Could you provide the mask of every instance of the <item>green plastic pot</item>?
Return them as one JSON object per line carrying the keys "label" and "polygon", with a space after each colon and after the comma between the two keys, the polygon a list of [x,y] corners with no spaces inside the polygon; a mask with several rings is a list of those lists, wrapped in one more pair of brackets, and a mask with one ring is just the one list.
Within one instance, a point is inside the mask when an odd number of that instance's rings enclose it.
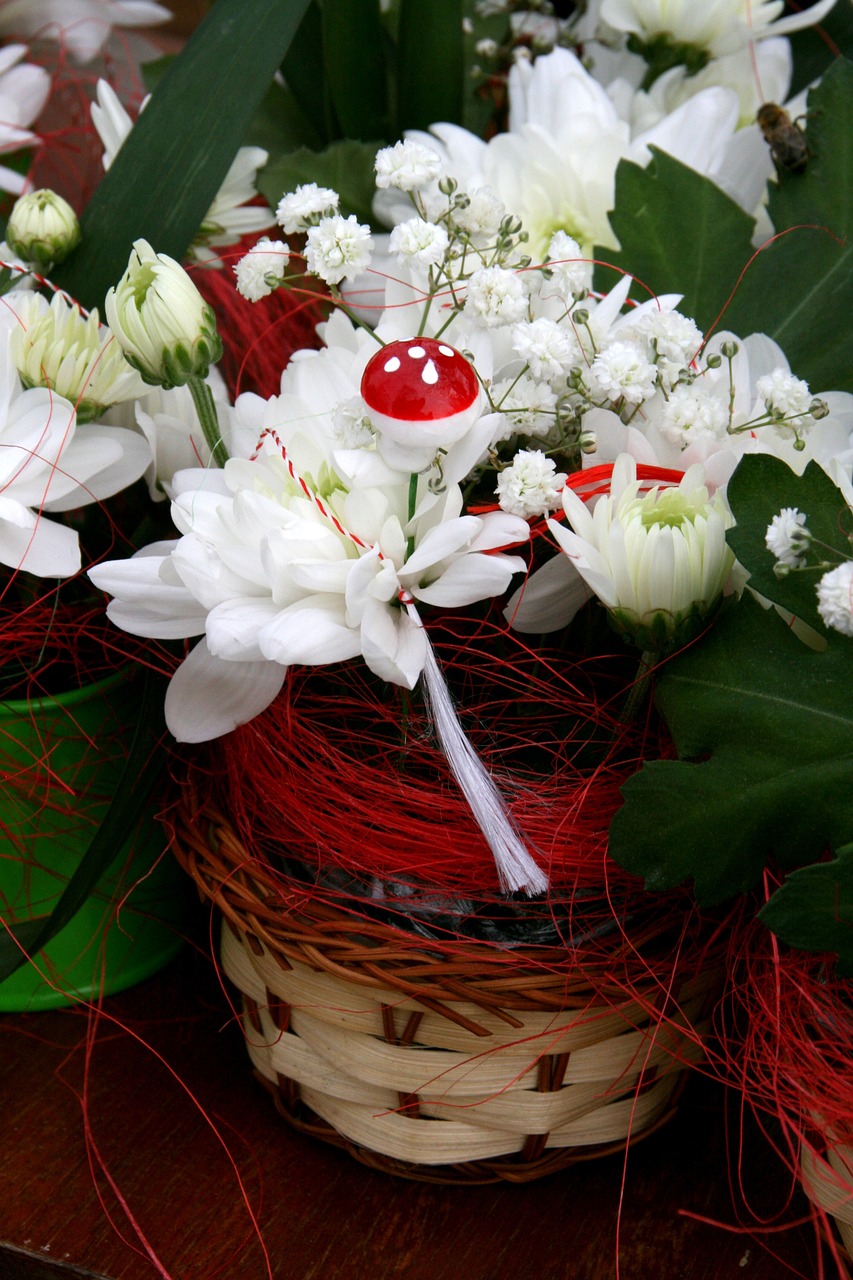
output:
{"label": "green plastic pot", "polygon": [[[108,807],[120,779],[139,705],[139,681],[122,672],[102,681],[55,696],[0,702],[0,916],[12,924],[48,915],[83,856]],[[148,811],[129,835],[79,911],[52,941],[0,984],[0,1012],[48,1009],[120,991],[157,972],[178,952],[187,897],[187,881],[168,850],[166,833]]]}

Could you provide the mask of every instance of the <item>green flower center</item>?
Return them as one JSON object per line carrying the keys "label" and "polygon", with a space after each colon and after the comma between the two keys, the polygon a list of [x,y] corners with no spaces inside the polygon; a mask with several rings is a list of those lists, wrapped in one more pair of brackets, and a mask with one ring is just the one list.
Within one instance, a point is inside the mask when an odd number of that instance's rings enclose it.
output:
{"label": "green flower center", "polygon": [[649,494],[640,501],[640,518],[644,528],[655,526],[681,527],[685,523],[694,523],[697,516],[705,514],[708,498],[707,493],[701,490],[695,494],[689,495],[676,488],[670,488]]}

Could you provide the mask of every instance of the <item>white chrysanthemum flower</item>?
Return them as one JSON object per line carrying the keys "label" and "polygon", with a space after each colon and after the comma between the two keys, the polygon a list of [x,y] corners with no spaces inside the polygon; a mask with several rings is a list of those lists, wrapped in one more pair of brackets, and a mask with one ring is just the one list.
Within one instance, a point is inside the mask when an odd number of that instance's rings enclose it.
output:
{"label": "white chrysanthemum flower", "polygon": [[514,326],[511,332],[512,349],[525,361],[534,377],[540,379],[553,380],[567,373],[573,364],[580,362],[581,356],[580,347],[571,330],[546,317],[540,317],[530,322],[523,322]]}
{"label": "white chrysanthemum flower", "polygon": [[[634,125],[631,109],[616,108],[620,82],[607,87],[599,83],[572,52],[559,48],[533,62],[513,66],[509,76],[509,129],[486,142],[456,125],[433,123],[430,133],[412,133],[411,138],[433,148],[462,191],[487,186],[513,216],[520,218],[529,237],[524,251],[536,262],[544,261],[554,233],[562,230],[574,239],[588,258],[594,247],[619,248],[608,218],[615,204],[615,172],[623,159],[646,166],[656,146],[718,184],[749,213],[753,213],[768,175],[767,148],[757,128],[741,139],[737,134],[741,107],[735,91],[719,86],[708,87],[648,124]],[[397,219],[405,214],[380,202],[383,212]],[[758,188],[755,174],[761,170]]]}
{"label": "white chrysanthemum flower", "polygon": [[286,234],[305,231],[323,217],[327,217],[337,213],[339,205],[339,194],[331,188],[320,187],[316,182],[298,185],[295,190],[282,196],[276,208],[276,220]]}
{"label": "white chrysanthemum flower", "polygon": [[507,212],[505,205],[489,188],[481,186],[463,190],[467,203],[454,208],[453,217],[456,224],[462,231],[475,238],[487,238],[495,236]]}
{"label": "white chrysanthemum flower", "polygon": [[222,349],[213,310],[205,301],[182,266],[168,255],[156,253],[144,239],[134,242],[127,269],[117,285],[107,291],[105,309],[110,327],[126,358],[147,384],[168,387],[185,384],[190,378],[205,378],[212,363],[219,359]]}
{"label": "white chrysanthemum flower", "polygon": [[[21,61],[28,53],[24,44],[10,44],[0,50],[0,154],[10,153],[35,144],[39,137],[28,128],[38,119],[50,93],[51,77],[44,68]],[[25,175],[5,166],[0,166],[0,189],[20,196],[25,186]]]}
{"label": "white chrysanthemum flower", "polygon": [[806,552],[812,537],[805,526],[807,515],[796,508],[784,508],[772,518],[767,530],[765,541],[767,548],[775,557],[777,562],[793,568],[802,567],[806,560]]}
{"label": "white chrysanthemum flower", "polygon": [[466,317],[485,327],[495,327],[519,322],[527,316],[529,300],[527,280],[522,274],[497,266],[490,266],[475,271],[469,279],[464,310]]}
{"label": "white chrysanthemum flower", "polygon": [[176,544],[161,544],[130,560],[106,562],[90,572],[93,582],[116,597],[107,610],[116,624],[135,634],[171,638],[203,636],[171,681],[166,701],[166,722],[179,741],[201,741],[218,736],[258,714],[279,691],[288,665],[318,666],[362,657],[370,670],[383,679],[412,689],[421,675],[428,651],[423,628],[399,604],[400,596],[445,608],[465,607],[503,592],[525,561],[500,549],[529,539],[527,523],[498,510],[481,516],[462,515],[461,492],[451,484],[422,517],[408,518],[410,477],[384,472],[381,489],[369,483],[349,488],[327,467],[321,500],[313,501],[293,475],[269,439],[254,460],[230,459],[221,471],[185,471],[171,511],[181,535]]}
{"label": "white chrysanthemum flower", "polygon": [[696,440],[722,440],[727,436],[728,422],[727,406],[720,398],[703,392],[700,385],[675,386],[660,412],[658,423],[664,438],[684,449]]}
{"label": "white chrysanthemum flower", "polygon": [[55,294],[49,304],[40,294],[15,293],[8,301],[20,321],[11,332],[12,355],[24,386],[48,388],[75,405],[78,424],[97,420],[112,405],[144,395],[146,388],[140,376],[128,363],[121,348],[106,326],[101,326],[96,308],[85,319],[78,307],[67,302],[62,295]]}
{"label": "white chrysanthemum flower", "polygon": [[756,392],[764,401],[768,412],[773,419],[787,422],[808,416],[813,397],[807,383],[783,368],[778,368],[756,380]]}
{"label": "white chrysanthemum flower", "polygon": [[817,585],[818,611],[825,624],[829,627],[847,636],[853,637],[853,562],[849,561],[843,563],[825,574]]}
{"label": "white chrysanthemum flower", "polygon": [[377,152],[375,160],[376,186],[379,190],[391,188],[405,192],[416,191],[441,177],[444,171],[441,161],[435,151],[407,138]]}
{"label": "white chrysanthemum flower", "polygon": [[549,520],[549,527],[570,562],[607,609],[614,626],[644,650],[667,651],[686,641],[719,602],[734,559],[724,536],[732,518],[720,493],[710,497],[701,464],[690,467],[676,487],[655,487],[644,494],[633,457],[622,454],[614,463],[610,494],[599,497],[591,510],[569,487],[563,490],[563,505],[570,527]]}
{"label": "white chrysanthemum flower", "polygon": [[593,396],[604,396],[614,401],[623,400],[632,405],[641,404],[655,393],[657,380],[657,369],[645,356],[641,348],[635,342],[618,340],[613,342],[595,357],[588,375],[590,391]]}
{"label": "white chrysanthemum flower", "polygon": [[414,263],[422,267],[436,266],[442,261],[449,246],[449,238],[445,229],[437,224],[415,217],[395,226],[390,234],[389,245],[389,252],[403,263]]}
{"label": "white chrysanthemum flower", "polygon": [[80,227],[74,209],[60,196],[49,188],[26,193],[17,200],[9,216],[6,231],[6,240],[13,252],[26,262],[34,265],[44,273],[64,261],[80,241]]}
{"label": "white chrysanthemum flower", "polygon": [[527,519],[538,517],[557,509],[560,505],[562,488],[566,479],[565,473],[558,473],[554,461],[538,450],[519,450],[510,465],[499,473],[495,490],[501,509],[511,514]]}
{"label": "white chrysanthemum flower", "polygon": [[238,292],[249,301],[255,302],[270,295],[278,286],[283,278],[290,254],[289,246],[281,240],[272,241],[264,236],[233,267]]}
{"label": "white chrysanthemum flower", "polygon": [[331,285],[338,285],[342,279],[352,280],[367,269],[370,262],[373,243],[369,227],[358,223],[355,215],[322,218],[318,225],[307,230],[306,261],[309,270]]}
{"label": "white chrysanthemum flower", "polygon": [[[240,147],[187,253],[187,257],[210,266],[221,266],[221,255],[214,250],[236,243],[244,235],[264,230],[275,222],[272,213],[266,205],[250,204],[257,196],[257,171],[268,161],[268,152],[256,147]],[[102,161],[107,171],[133,128],[133,122],[110,84],[99,78],[96,90],[96,99],[91,106],[91,119],[104,147]],[[150,99],[146,96],[139,110],[144,109]]]}
{"label": "white chrysanthemum flower", "polygon": [[0,9],[0,37],[34,37],[56,41],[69,51],[77,62],[90,62],[102,49],[109,39],[113,28],[130,28],[166,23],[172,16],[169,9],[151,0],[72,0],[5,0]]}
{"label": "white chrysanthemum flower", "polygon": [[81,555],[77,530],[62,519],[52,520],[53,513],[65,513],[111,496],[139,479],[151,460],[147,442],[136,433],[118,427],[78,423],[73,404],[53,390],[40,386],[22,390],[11,354],[11,326],[17,323],[7,311],[0,340],[0,555],[0,564],[42,577],[63,578],[80,571]]}
{"label": "white chrysanthemum flower", "polygon": [[834,6],[836,0],[822,0],[802,12],[780,17],[785,7],[783,0],[716,0],[709,4],[697,4],[695,0],[603,0],[600,12],[602,21],[612,28],[634,35],[645,43],[663,37],[674,45],[689,45],[701,52],[714,57],[729,53],[749,43],[771,35],[780,36],[819,23]]}
{"label": "white chrysanthemum flower", "polygon": [[552,235],[547,252],[548,267],[552,275],[552,285],[565,296],[577,296],[591,287],[593,266],[591,262],[585,260],[580,246],[576,240],[564,231],[558,230]]}
{"label": "white chrysanthemum flower", "polygon": [[492,443],[497,444],[517,434],[539,439],[547,437],[554,429],[556,418],[557,397],[549,383],[535,380],[526,373],[517,377],[504,379],[494,384],[491,391],[491,399],[501,418],[501,426]]}

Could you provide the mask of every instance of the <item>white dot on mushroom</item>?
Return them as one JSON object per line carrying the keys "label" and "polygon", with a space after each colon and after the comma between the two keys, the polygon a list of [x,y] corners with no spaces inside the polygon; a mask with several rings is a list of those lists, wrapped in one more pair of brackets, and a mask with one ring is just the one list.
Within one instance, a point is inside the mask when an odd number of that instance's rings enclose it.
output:
{"label": "white dot on mushroom", "polygon": [[422,380],[426,385],[435,385],[439,379],[439,375],[434,363],[430,358],[427,362],[421,374]]}
{"label": "white dot on mushroom", "polygon": [[401,363],[399,357],[393,356],[385,363],[384,368],[386,372],[391,373],[396,372],[400,367]]}
{"label": "white dot on mushroom", "polygon": [[414,346],[409,348],[407,353],[411,359],[420,359],[424,357],[426,353],[424,348],[420,346]]}

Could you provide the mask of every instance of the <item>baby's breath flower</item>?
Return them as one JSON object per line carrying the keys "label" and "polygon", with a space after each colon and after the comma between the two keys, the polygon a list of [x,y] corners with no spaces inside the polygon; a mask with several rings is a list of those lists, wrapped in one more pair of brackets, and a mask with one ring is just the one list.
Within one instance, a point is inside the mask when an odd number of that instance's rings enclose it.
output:
{"label": "baby's breath flower", "polygon": [[496,235],[507,212],[504,205],[489,187],[478,187],[466,192],[467,203],[454,209],[453,218],[458,228],[473,237],[490,237]]}
{"label": "baby's breath flower", "polygon": [[693,320],[676,311],[653,310],[646,312],[633,324],[619,331],[625,336],[640,339],[648,343],[649,357],[657,366],[662,384],[667,392],[675,386],[681,373],[686,370],[702,345],[703,335]]}
{"label": "baby's breath flower", "polygon": [[376,432],[367,414],[362,396],[355,396],[336,405],[332,415],[332,429],[336,444],[343,449],[358,449],[368,447],[375,441]]}
{"label": "baby's breath flower", "polygon": [[545,317],[540,317],[531,322],[523,322],[514,326],[511,335],[513,348],[529,367],[534,377],[552,380],[566,373],[573,363],[580,359],[580,349],[572,333],[552,320]]}
{"label": "baby's breath flower", "polygon": [[272,241],[267,237],[263,237],[242,257],[234,267],[237,291],[250,302],[256,302],[269,295],[278,287],[289,259],[289,246],[281,240]]}
{"label": "baby's breath flower", "polygon": [[695,387],[675,386],[660,414],[659,424],[662,435],[671,442],[683,447],[698,439],[721,439],[727,434],[728,416],[724,402],[715,396],[707,394]]}
{"label": "baby's breath flower", "polygon": [[826,573],[817,585],[818,611],[825,624],[829,627],[847,636],[853,637],[853,561],[847,561]]}
{"label": "baby's breath flower", "polygon": [[442,176],[443,166],[440,158],[436,152],[412,140],[402,140],[377,152],[375,160],[376,186],[380,189],[394,188],[406,192],[416,191]]}
{"label": "baby's breath flower", "polygon": [[564,231],[560,230],[554,233],[549,244],[547,256],[548,260],[547,264],[555,286],[563,294],[577,296],[590,286],[592,274],[592,265],[583,259],[583,253],[578,242]]}
{"label": "baby's breath flower", "polygon": [[651,397],[656,390],[657,370],[646,358],[640,347],[631,341],[615,341],[595,357],[590,372],[591,393],[595,396],[603,394],[612,400],[623,400],[630,404],[639,404]]}
{"label": "baby's breath flower", "polygon": [[520,450],[513,459],[510,465],[499,473],[495,492],[502,510],[526,519],[537,517],[557,509],[561,502],[561,492],[566,480],[565,473],[557,473],[554,461],[538,450]]}
{"label": "baby's breath flower", "polygon": [[782,508],[779,513],[773,517],[767,529],[765,541],[767,548],[775,557],[777,562],[793,568],[801,567],[806,561],[805,553],[811,539],[809,531],[805,527],[806,515],[795,508]]}
{"label": "baby's breath flower", "polygon": [[389,252],[402,261],[414,262],[425,267],[437,265],[443,260],[449,245],[449,237],[444,228],[420,218],[414,217],[395,226],[391,232],[389,242]]}
{"label": "baby's breath flower", "polygon": [[289,234],[306,230],[310,225],[315,225],[318,219],[336,213],[339,205],[339,194],[332,189],[320,187],[314,182],[297,186],[294,192],[285,194],[279,202],[276,211],[276,220],[285,232]]}
{"label": "baby's breath flower", "polygon": [[524,373],[516,379],[506,379],[494,384],[491,393],[491,399],[496,409],[501,413],[505,428],[493,442],[497,444],[516,434],[537,438],[544,438],[553,430],[556,420],[557,396],[547,382],[539,382]]}
{"label": "baby's breath flower", "polygon": [[341,214],[323,219],[308,231],[306,249],[306,260],[309,270],[331,285],[336,285],[343,279],[354,279],[366,269],[370,262],[373,243],[369,227],[359,224],[354,214],[344,218]]}
{"label": "baby's breath flower", "polygon": [[756,383],[757,394],[764,400],[769,415],[776,421],[791,421],[808,415],[812,400],[810,389],[804,381],[797,378],[786,369],[778,367],[769,374],[759,378]]}
{"label": "baby's breath flower", "polygon": [[497,266],[492,266],[476,270],[469,279],[464,312],[469,318],[486,327],[493,327],[521,322],[527,316],[528,308],[527,282],[523,276],[513,271]]}

